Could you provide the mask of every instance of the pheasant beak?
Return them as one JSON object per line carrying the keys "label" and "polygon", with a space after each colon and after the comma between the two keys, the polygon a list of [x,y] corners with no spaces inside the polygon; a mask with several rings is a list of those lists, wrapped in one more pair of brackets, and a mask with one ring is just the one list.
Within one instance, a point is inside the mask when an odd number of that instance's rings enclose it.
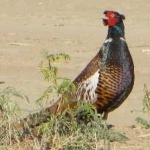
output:
{"label": "pheasant beak", "polygon": [[105,27],[106,25],[107,27],[108,23],[109,18],[105,16],[105,17],[100,18],[103,20],[103,23]]}

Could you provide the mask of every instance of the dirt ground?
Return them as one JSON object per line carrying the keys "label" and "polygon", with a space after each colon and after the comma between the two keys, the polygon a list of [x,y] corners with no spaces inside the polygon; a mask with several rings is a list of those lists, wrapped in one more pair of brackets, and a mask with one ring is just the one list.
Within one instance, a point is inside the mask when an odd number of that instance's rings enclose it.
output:
{"label": "dirt ground", "polygon": [[[11,86],[15,87],[18,90],[29,97],[30,104],[22,101],[18,101],[19,105],[27,112],[37,109],[35,101],[42,93],[48,85],[47,85],[38,69],[38,65],[42,57],[41,53],[45,50],[47,50],[51,53],[65,53],[70,55],[71,61],[62,66],[61,75],[74,79],[97,52],[101,46],[107,34],[107,27],[103,26],[101,18],[104,10],[116,10],[122,12],[126,17],[125,23],[126,29],[126,39],[135,64],[135,84],[132,92],[125,102],[116,110],[109,115],[108,122],[122,128],[133,125],[137,116],[143,115],[139,113],[131,113],[132,110],[140,110],[144,94],[143,89],[145,83],[150,90],[150,20],[150,12],[149,14],[150,4],[149,0],[128,0],[124,1],[116,0],[112,1],[100,0],[77,0],[73,1],[69,0],[0,0],[0,65],[0,81],[5,81],[5,84],[1,84],[0,88]],[[133,149],[146,150],[150,149],[150,139],[144,138],[145,143],[144,148],[140,146],[139,141],[136,145],[134,141],[138,141],[137,137],[141,135],[134,133],[131,137],[131,147],[125,145],[123,149]],[[129,136],[133,131],[128,130]]]}

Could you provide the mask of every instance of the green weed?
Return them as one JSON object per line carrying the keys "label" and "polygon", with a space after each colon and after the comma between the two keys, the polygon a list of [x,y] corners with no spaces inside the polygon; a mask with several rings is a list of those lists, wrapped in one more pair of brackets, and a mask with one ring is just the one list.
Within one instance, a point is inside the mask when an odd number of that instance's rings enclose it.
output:
{"label": "green weed", "polygon": [[[12,98],[18,97],[23,98],[22,96],[17,93],[14,89],[8,88],[0,92],[0,108],[1,114],[0,137],[0,141],[1,147],[7,149],[11,149],[13,142],[12,140],[15,136],[15,141],[16,145],[12,149],[23,149],[46,150],[88,150],[111,150],[111,142],[116,141],[120,142],[124,142],[129,139],[123,134],[116,132],[108,126],[104,120],[102,119],[103,115],[98,114],[93,105],[83,102],[77,102],[75,109],[66,109],[61,115],[45,114],[43,110],[43,114],[37,115],[32,114],[32,119],[38,122],[43,122],[39,126],[32,128],[30,125],[28,133],[23,132],[27,135],[18,134],[18,130],[11,125],[16,121],[17,123],[19,116],[19,107],[14,103]],[[75,91],[77,87],[68,79],[59,77],[59,71],[58,66],[61,62],[70,60],[69,56],[64,54],[48,55],[48,53],[45,53],[44,61],[43,59],[39,65],[39,69],[44,76],[45,80],[49,84],[48,88],[44,91],[42,96],[37,99],[37,103],[43,108],[45,100],[53,99],[48,103],[52,103],[54,99],[65,93],[66,97],[66,101]],[[47,118],[44,123],[42,116]],[[23,143],[19,140],[22,139]],[[24,136],[21,139],[20,136]]]}
{"label": "green weed", "polygon": [[21,112],[18,105],[13,101],[17,98],[25,99],[24,98],[24,97],[20,95],[18,91],[11,87],[8,87],[0,91],[0,144],[5,145],[12,145],[12,137],[15,137],[14,130],[12,124],[12,123],[16,121],[17,123],[18,118],[21,114]]}
{"label": "green weed", "polygon": [[[147,87],[148,86],[144,85],[144,89],[145,95],[142,101],[142,105],[143,107],[141,112],[145,114],[150,115],[150,92]],[[137,117],[136,120],[137,123],[142,125],[147,128],[150,128],[150,120],[146,120],[140,117]]]}

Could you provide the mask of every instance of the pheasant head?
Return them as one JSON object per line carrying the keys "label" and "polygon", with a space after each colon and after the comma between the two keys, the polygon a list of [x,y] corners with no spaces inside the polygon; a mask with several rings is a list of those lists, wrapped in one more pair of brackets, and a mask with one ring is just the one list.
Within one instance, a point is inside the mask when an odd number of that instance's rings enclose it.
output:
{"label": "pheasant head", "polygon": [[106,27],[107,25],[110,26],[114,26],[120,23],[122,23],[125,18],[126,17],[122,14],[118,12],[114,11],[104,11],[105,18],[104,16],[103,21],[103,22]]}
{"label": "pheasant head", "polygon": [[105,18],[104,16],[103,20],[103,24],[106,26],[108,26],[108,34],[106,39],[111,38],[120,37],[124,38],[125,33],[124,28],[123,20],[125,19],[125,16],[122,14],[118,12],[114,11],[104,11]]}

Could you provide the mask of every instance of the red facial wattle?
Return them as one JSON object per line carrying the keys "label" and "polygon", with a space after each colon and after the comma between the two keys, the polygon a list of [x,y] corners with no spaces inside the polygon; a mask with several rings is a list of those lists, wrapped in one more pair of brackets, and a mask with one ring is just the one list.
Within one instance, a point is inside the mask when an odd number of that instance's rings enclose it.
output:
{"label": "red facial wattle", "polygon": [[112,18],[108,19],[108,25],[111,26],[115,26],[117,22],[117,19],[115,18]]}
{"label": "red facial wattle", "polygon": [[118,18],[115,12],[110,11],[108,12],[107,12],[106,16],[108,25],[111,26],[115,26],[118,21]]}

